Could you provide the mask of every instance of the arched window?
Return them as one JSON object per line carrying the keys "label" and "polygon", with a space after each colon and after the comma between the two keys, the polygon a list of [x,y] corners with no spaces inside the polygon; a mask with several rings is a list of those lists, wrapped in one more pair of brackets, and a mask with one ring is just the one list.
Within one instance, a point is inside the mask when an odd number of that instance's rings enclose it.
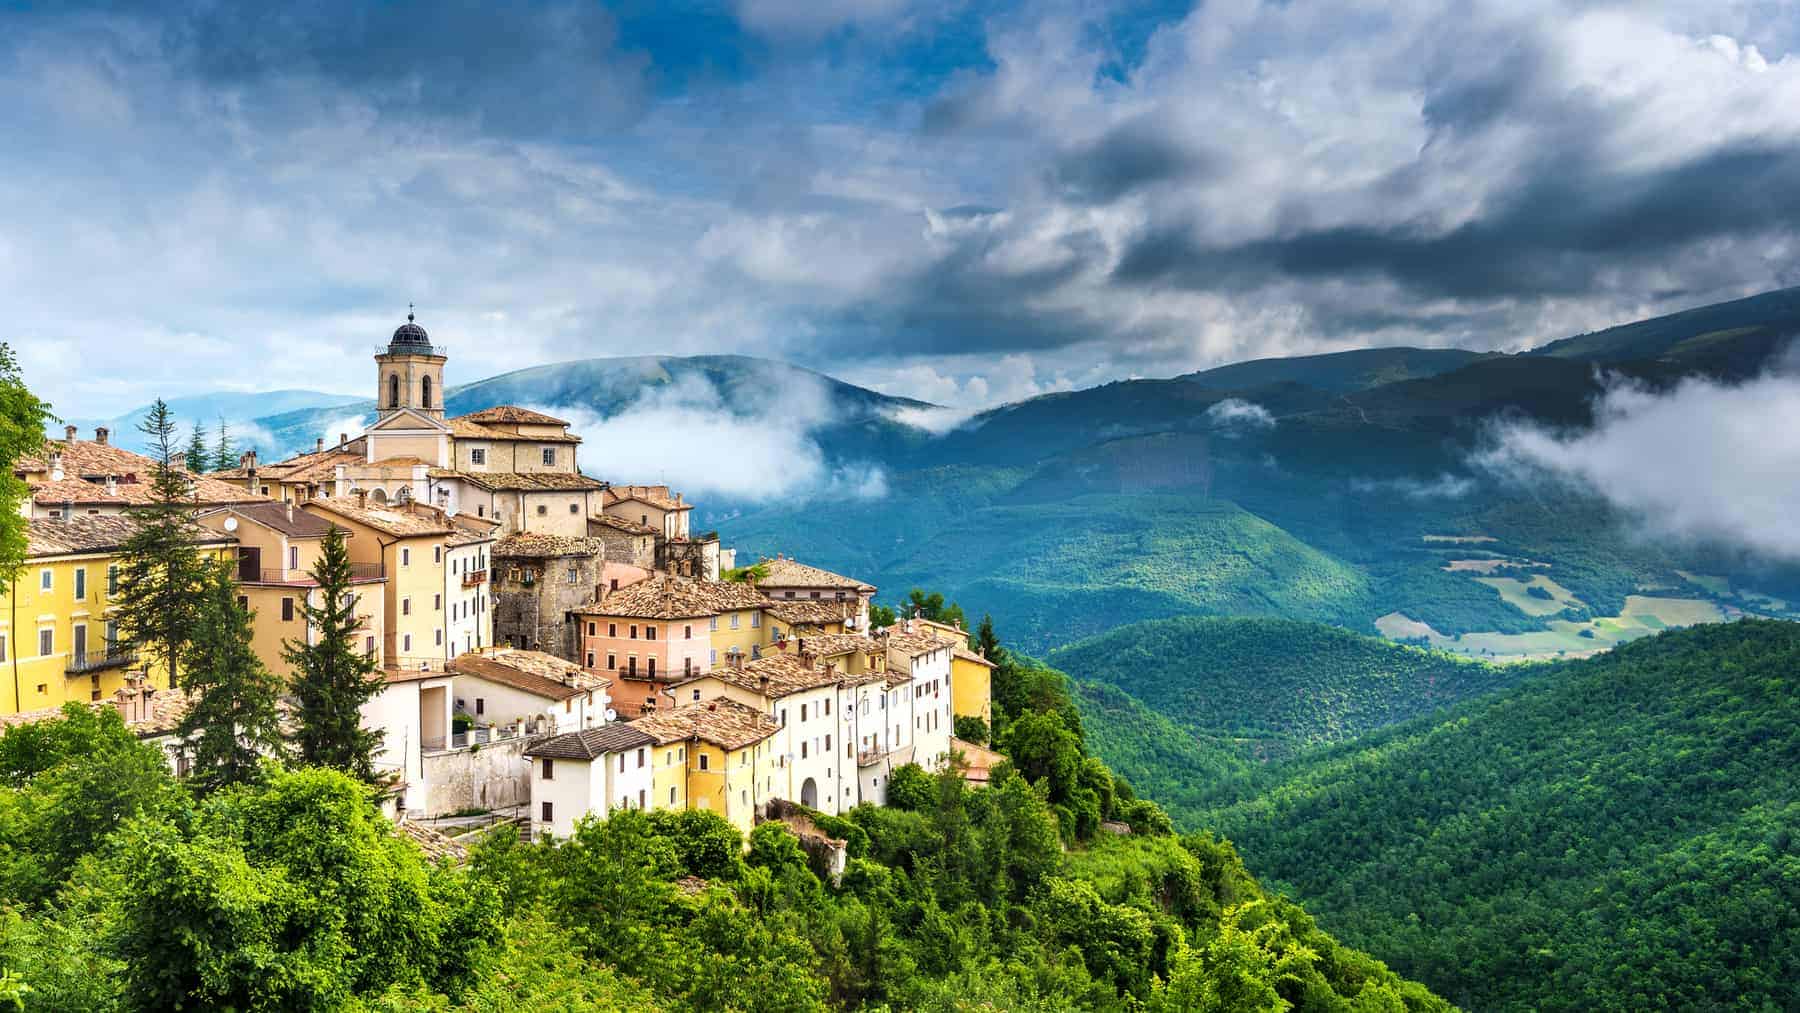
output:
{"label": "arched window", "polygon": [[397,374],[390,374],[388,386],[389,394],[389,407],[397,408],[401,406],[400,393],[400,380]]}
{"label": "arched window", "polygon": [[432,407],[432,385],[430,376],[424,376],[422,380],[421,407],[428,409]]}

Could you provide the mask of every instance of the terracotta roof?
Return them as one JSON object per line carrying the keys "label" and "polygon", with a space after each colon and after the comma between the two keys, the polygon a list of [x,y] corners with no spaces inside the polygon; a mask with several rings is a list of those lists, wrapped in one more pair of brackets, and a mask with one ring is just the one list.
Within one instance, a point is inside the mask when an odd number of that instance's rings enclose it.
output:
{"label": "terracotta roof", "polygon": [[691,510],[691,504],[680,501],[667,485],[611,485],[603,501],[608,507],[628,500],[640,501],[666,511]]}
{"label": "terracotta roof", "polygon": [[698,738],[728,750],[735,750],[765,740],[780,730],[780,725],[761,711],[728,699],[720,699],[684,705],[671,710],[654,712],[629,723],[662,743]]}
{"label": "terracotta roof", "polygon": [[767,600],[745,584],[678,577],[659,573],[610,593],[600,600],[575,610],[578,614],[653,619],[668,619],[717,615],[726,611],[757,608]]}
{"label": "terracotta roof", "polygon": [[319,509],[341,518],[355,521],[389,535],[400,537],[453,534],[453,527],[437,509],[414,504],[410,509],[401,509],[397,506],[362,506],[346,497],[311,499],[304,504],[305,509]]}
{"label": "terracotta roof", "polygon": [[588,491],[606,488],[604,483],[579,473],[550,472],[528,473],[506,472],[472,472],[433,468],[427,473],[430,477],[440,479],[457,479],[490,491]]}
{"label": "terracotta roof", "polygon": [[953,655],[956,659],[971,662],[991,668],[997,667],[993,662],[967,647],[965,643],[955,643],[953,647]]}
{"label": "terracotta roof", "polygon": [[410,468],[422,466],[426,466],[427,462],[417,456],[399,455],[366,462],[365,467],[388,468]]}
{"label": "terracotta roof", "polygon": [[447,670],[454,674],[479,678],[551,700],[565,700],[610,685],[610,681],[587,671],[580,666],[543,652],[508,649],[491,649],[486,651],[465,653],[448,663]]}
{"label": "terracotta roof", "polygon": [[495,558],[536,558],[578,556],[594,556],[603,553],[603,545],[598,539],[533,533],[516,533],[501,539],[496,543],[492,551]]}
{"label": "terracotta roof", "polygon": [[202,516],[231,513],[290,537],[303,539],[322,538],[334,527],[329,521],[288,504],[269,501],[261,503],[228,506],[205,512]]}
{"label": "terracotta roof", "polygon": [[597,524],[634,535],[654,535],[658,533],[658,529],[652,526],[609,514],[602,514],[588,517],[590,531]]}
{"label": "terracotta roof", "polygon": [[836,667],[828,668],[808,658],[803,658],[792,652],[772,652],[738,666],[722,665],[694,678],[682,680],[681,685],[699,679],[712,678],[775,699],[844,681],[853,684],[875,681],[884,677],[882,673],[850,674]]}
{"label": "terracotta roof", "polygon": [[[153,482],[157,462],[153,458],[96,441],[65,440],[47,442],[45,453],[20,458],[14,470],[31,484],[32,503],[51,506],[67,502],[88,506],[147,505],[155,501]],[[264,501],[268,498],[209,474],[193,475],[178,467],[194,486],[189,501],[204,504],[217,504]],[[60,468],[65,477],[60,481],[51,479],[50,457],[60,454]],[[112,489],[107,488],[106,480],[110,476],[114,479]]]}
{"label": "terracotta roof", "polygon": [[568,422],[543,413],[512,405],[499,405],[458,416],[457,418],[478,423],[489,423],[494,422],[568,426]]}
{"label": "terracotta roof", "polygon": [[762,558],[757,565],[766,568],[766,575],[757,580],[758,586],[785,588],[830,588],[853,589],[872,593],[876,589],[873,585],[784,557],[778,557],[774,559]]}
{"label": "terracotta roof", "polygon": [[[354,465],[363,463],[366,455],[366,439],[360,437],[340,446],[331,446],[322,451],[313,451],[293,456],[282,461],[257,466],[258,479],[268,479],[288,483],[314,483],[335,476],[335,469],[338,464]],[[247,477],[245,470],[240,468],[227,473],[235,477]]]}
{"label": "terracotta roof", "polygon": [[788,639],[788,650],[799,651],[804,646],[805,651],[822,658],[830,658],[857,651],[872,652],[882,651],[882,645],[870,637],[851,633],[797,636]]}
{"label": "terracotta roof", "polygon": [[908,632],[903,625],[897,624],[875,632],[876,638],[888,648],[910,657],[914,657],[950,647],[949,643],[930,632]]}
{"label": "terracotta roof", "polygon": [[464,863],[468,857],[468,850],[464,845],[431,828],[409,820],[403,820],[395,826],[399,835],[411,841],[420,848],[427,858],[435,862],[446,859],[456,864]]}
{"label": "terracotta roof", "polygon": [[857,603],[850,600],[826,600],[796,599],[770,601],[763,610],[775,618],[797,625],[806,624],[818,625],[845,622],[847,609],[850,616],[858,615]]}
{"label": "terracotta roof", "polygon": [[654,744],[656,740],[649,734],[626,723],[616,723],[555,736],[530,746],[524,754],[530,756],[583,760],[590,761],[603,755]]}
{"label": "terracotta roof", "polygon": [[574,444],[582,442],[580,437],[568,433],[528,435],[483,424],[466,416],[446,419],[453,437],[459,439],[543,443],[550,442]]}
{"label": "terracotta roof", "polygon": [[[119,549],[136,530],[135,522],[128,516],[78,516],[71,518],[31,518],[27,525],[26,558],[33,558],[112,551]],[[197,545],[227,545],[235,543],[235,537],[191,524],[189,530]]]}
{"label": "terracotta roof", "polygon": [[[150,689],[149,711],[143,719],[126,723],[127,728],[140,738],[151,738],[174,731],[192,706],[192,698],[182,689]],[[62,707],[52,707],[0,715],[0,730],[47,720],[53,720],[62,717]],[[117,706],[111,697],[98,701],[87,702],[87,706],[95,710],[111,709]]]}

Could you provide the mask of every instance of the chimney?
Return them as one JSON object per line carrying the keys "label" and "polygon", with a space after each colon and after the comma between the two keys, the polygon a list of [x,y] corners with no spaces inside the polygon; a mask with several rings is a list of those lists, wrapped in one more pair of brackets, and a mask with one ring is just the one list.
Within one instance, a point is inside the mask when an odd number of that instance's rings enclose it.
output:
{"label": "chimney", "polygon": [[348,437],[347,433],[340,433],[339,440],[339,446],[341,447],[348,443]]}
{"label": "chimney", "polygon": [[100,445],[108,445],[109,439],[109,429],[106,427],[97,427],[95,430],[95,442]]}
{"label": "chimney", "polygon": [[105,491],[108,496],[116,495],[117,491],[117,481],[115,475],[108,473],[105,479]]}
{"label": "chimney", "polygon": [[51,481],[61,481],[64,477],[62,466],[62,454],[60,450],[52,450],[49,455],[49,466]]}
{"label": "chimney", "polygon": [[294,504],[290,501],[285,501],[285,508],[286,518],[289,523],[292,523],[294,518]]}
{"label": "chimney", "polygon": [[316,438],[315,453],[322,453],[324,449],[324,436],[320,436]]}
{"label": "chimney", "polygon": [[72,443],[76,440],[78,428],[74,425],[70,424],[65,426],[65,440]]}
{"label": "chimney", "polygon": [[766,695],[770,680],[766,674],[760,677],[759,682],[759,691]]}
{"label": "chimney", "polygon": [[253,449],[247,451],[240,455],[240,467],[253,472],[257,466],[257,454]]}
{"label": "chimney", "polygon": [[366,507],[367,499],[367,490],[359,488],[354,490],[357,503],[359,507]]}

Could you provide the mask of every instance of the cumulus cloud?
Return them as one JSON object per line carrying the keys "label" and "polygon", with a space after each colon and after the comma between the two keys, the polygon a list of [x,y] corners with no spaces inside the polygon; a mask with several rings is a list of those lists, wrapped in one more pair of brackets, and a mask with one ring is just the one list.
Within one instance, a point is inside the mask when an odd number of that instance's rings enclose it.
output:
{"label": "cumulus cloud", "polygon": [[1594,427],[1581,432],[1557,432],[1532,424],[1511,424],[1496,430],[1494,445],[1479,459],[1484,466],[1518,481],[1558,481],[1602,497],[1637,518],[1651,534],[1730,546],[1782,560],[1800,560],[1800,529],[1793,520],[1800,503],[1800,377],[1774,374],[1734,387],[1694,378],[1662,393],[1623,383],[1613,385],[1597,404]]}
{"label": "cumulus cloud", "polygon": [[1224,428],[1237,427],[1255,429],[1271,428],[1276,425],[1276,420],[1270,412],[1262,406],[1246,400],[1237,398],[1228,398],[1212,404],[1204,414],[1217,425]]}
{"label": "cumulus cloud", "polygon": [[828,395],[817,378],[797,373],[778,390],[762,390],[754,403],[731,403],[708,381],[694,375],[649,391],[618,414],[608,417],[560,405],[532,407],[570,422],[572,430],[584,439],[577,456],[584,473],[619,484],[668,484],[693,498],[755,503],[823,496],[877,499],[888,494],[886,470],[871,462],[830,458],[813,433],[830,421]]}

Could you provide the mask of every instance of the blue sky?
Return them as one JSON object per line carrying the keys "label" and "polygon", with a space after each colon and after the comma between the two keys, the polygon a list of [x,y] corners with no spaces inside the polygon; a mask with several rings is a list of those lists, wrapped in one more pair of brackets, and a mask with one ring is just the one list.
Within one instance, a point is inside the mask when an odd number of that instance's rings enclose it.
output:
{"label": "blue sky", "polygon": [[684,4],[635,1],[618,5],[322,4],[274,15],[253,4],[0,6],[0,337],[18,348],[30,381],[70,416],[105,416],[158,395],[303,386],[356,393],[368,386],[369,356],[416,301],[421,320],[452,352],[452,382],[536,363],[596,355],[729,352],[782,357],[897,393],[972,407],[1131,375],[1168,375],[1244,358],[1386,344],[1514,348],[1627,319],[1800,282],[1800,57],[1789,55],[1800,26],[1790,5],[1764,2],[1253,3],[1015,3],[769,0]]}

